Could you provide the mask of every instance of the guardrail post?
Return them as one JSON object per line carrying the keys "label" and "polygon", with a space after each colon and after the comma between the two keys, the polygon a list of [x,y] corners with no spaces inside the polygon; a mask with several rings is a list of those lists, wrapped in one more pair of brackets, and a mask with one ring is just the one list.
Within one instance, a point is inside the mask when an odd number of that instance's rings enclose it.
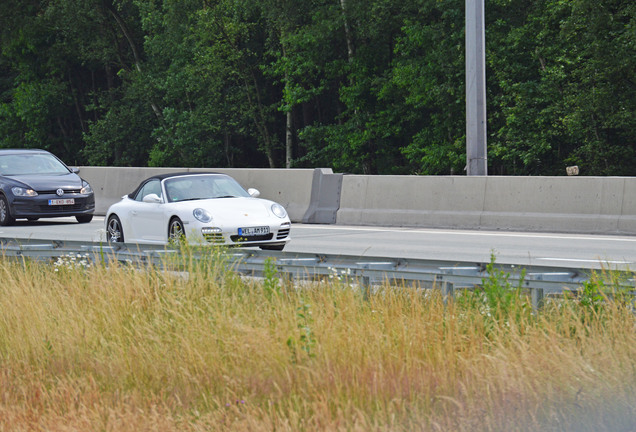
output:
{"label": "guardrail post", "polygon": [[442,292],[444,304],[447,304],[449,299],[454,297],[454,287],[453,283],[446,281],[445,280],[442,284]]}
{"label": "guardrail post", "polygon": [[360,282],[363,298],[366,302],[369,298],[371,293],[370,278],[369,276],[363,276],[360,278]]}
{"label": "guardrail post", "polygon": [[532,306],[533,310],[537,311],[541,309],[543,307],[544,299],[544,292],[543,288],[532,288],[531,291],[531,296]]}

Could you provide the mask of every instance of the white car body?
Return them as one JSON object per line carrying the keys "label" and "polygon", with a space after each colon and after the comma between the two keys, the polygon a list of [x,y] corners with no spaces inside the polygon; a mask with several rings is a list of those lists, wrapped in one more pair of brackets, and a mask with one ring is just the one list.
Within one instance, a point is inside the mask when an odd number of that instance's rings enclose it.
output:
{"label": "white car body", "polygon": [[[284,208],[275,202],[258,198],[258,190],[250,189],[248,193],[230,176],[214,173],[181,173],[154,176],[144,180],[133,193],[123,196],[122,200],[110,206],[106,215],[106,230],[109,241],[115,242],[167,244],[173,237],[183,235],[188,243],[200,244],[258,246],[264,249],[281,250],[290,239],[291,222]],[[176,221],[182,223],[174,231]]]}

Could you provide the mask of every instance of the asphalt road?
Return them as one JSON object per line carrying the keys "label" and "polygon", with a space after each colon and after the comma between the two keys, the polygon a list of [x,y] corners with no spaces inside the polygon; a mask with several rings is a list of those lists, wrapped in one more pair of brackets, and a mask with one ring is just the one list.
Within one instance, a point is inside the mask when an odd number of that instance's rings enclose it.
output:
{"label": "asphalt road", "polygon": [[[636,269],[636,236],[621,236],[570,234],[429,229],[354,226],[292,224],[292,241],[285,247],[285,252],[352,255],[356,256],[424,259],[463,262],[488,262],[493,252],[498,263],[506,264],[565,267],[623,269]],[[100,242],[105,240],[104,217],[95,217],[90,224],[77,224],[74,218],[44,219],[34,222],[18,221],[14,226],[0,227],[0,238],[26,238],[48,240],[68,240]]]}

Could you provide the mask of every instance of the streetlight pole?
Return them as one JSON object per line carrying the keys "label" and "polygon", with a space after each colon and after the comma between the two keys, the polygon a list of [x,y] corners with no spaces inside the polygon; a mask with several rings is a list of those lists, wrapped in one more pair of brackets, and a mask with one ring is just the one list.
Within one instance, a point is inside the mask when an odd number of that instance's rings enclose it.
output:
{"label": "streetlight pole", "polygon": [[467,162],[467,175],[487,175],[486,112],[485,61],[485,37],[484,0],[465,0],[465,15],[466,27],[465,32],[466,54],[466,140]]}

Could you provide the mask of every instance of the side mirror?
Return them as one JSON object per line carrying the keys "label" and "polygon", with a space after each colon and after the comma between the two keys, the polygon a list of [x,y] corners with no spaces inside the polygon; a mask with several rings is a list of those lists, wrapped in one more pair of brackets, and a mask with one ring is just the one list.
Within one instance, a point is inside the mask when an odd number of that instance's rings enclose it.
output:
{"label": "side mirror", "polygon": [[78,174],[80,171],[81,170],[77,167],[74,167],[70,168],[72,172],[73,173]]}
{"label": "side mirror", "polygon": [[156,194],[152,193],[145,196],[144,196],[142,201],[146,203],[162,203],[162,199]]}
{"label": "side mirror", "polygon": [[260,196],[260,191],[254,188],[250,188],[246,191],[253,197],[256,198]]}

